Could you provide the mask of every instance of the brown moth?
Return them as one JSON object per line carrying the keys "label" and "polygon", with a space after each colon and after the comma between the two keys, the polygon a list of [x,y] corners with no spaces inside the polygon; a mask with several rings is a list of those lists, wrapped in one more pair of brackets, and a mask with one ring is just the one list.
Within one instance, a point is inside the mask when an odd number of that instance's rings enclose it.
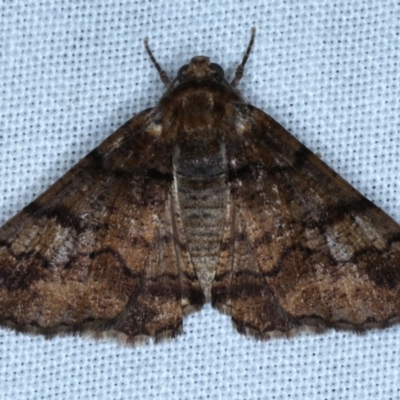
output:
{"label": "brown moth", "polygon": [[256,35],[254,28],[248,48],[232,82],[228,84],[221,67],[203,56],[197,56],[181,69],[171,83],[145,43],[148,54],[168,89],[156,107],[143,111],[131,119],[88,155],[43,194],[0,228],[0,324],[17,330],[52,335],[65,332],[77,333],[88,332],[94,336],[115,336],[127,343],[173,337],[181,332],[183,317],[209,303],[231,317],[238,331],[262,339],[291,334],[303,329],[322,330],[328,327],[362,330],[369,327],[384,327],[400,316],[400,226],[359,193],[264,112],[244,102],[236,89]]}

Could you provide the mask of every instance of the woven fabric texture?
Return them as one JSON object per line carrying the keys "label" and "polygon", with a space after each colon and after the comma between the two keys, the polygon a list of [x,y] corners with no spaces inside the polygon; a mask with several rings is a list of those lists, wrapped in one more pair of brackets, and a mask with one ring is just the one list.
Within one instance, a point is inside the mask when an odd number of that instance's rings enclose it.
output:
{"label": "woven fabric texture", "polygon": [[[257,26],[256,42],[239,87],[248,102],[266,111],[359,190],[400,222],[400,192],[398,183],[400,166],[400,48],[400,3],[386,0],[322,0],[295,2],[244,0],[199,1],[195,0],[133,2],[128,0],[54,1],[0,1],[0,223],[4,222],[43,191],[132,115],[156,103],[165,89],[145,52],[142,39],[146,36],[158,60],[171,77],[194,55],[204,54],[224,67],[227,75],[232,76],[249,40],[251,26]],[[167,343],[142,345],[135,348],[123,347],[114,342],[68,337],[47,340],[0,329],[0,399],[7,399],[238,399],[400,399],[400,326],[361,335],[331,331],[321,335],[303,334],[290,339],[279,339],[262,342],[241,336],[232,328],[230,319],[207,307],[185,320],[183,335]]]}

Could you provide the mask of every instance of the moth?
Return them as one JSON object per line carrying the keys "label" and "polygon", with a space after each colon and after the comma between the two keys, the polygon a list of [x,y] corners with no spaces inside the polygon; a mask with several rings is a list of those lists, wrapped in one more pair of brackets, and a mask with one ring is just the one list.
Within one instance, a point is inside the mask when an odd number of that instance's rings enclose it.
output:
{"label": "moth", "polygon": [[0,325],[9,328],[52,336],[61,333],[88,333],[96,337],[113,336],[125,343],[171,338],[182,332],[182,317],[201,308],[206,301],[230,317],[238,331],[262,339],[290,335],[305,329],[320,331],[330,327],[362,330],[372,327],[383,327],[397,320],[400,314],[400,226],[358,192],[264,112],[246,103],[236,88],[241,78],[254,41],[254,28],[246,53],[231,82],[226,81],[223,69],[204,56],[196,56],[180,69],[172,83],[154,58],[146,40],[145,47],[167,90],[157,105],[136,115],[84,158],[57,182],[9,221],[0,230]]}

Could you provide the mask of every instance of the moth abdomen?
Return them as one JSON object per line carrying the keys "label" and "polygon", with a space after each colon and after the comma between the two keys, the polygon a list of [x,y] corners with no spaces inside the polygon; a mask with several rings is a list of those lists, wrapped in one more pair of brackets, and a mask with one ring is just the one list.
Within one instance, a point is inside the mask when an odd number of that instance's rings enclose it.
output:
{"label": "moth abdomen", "polygon": [[221,144],[219,151],[211,157],[203,158],[200,153],[197,158],[192,154],[179,151],[179,156],[175,157],[175,173],[178,195],[178,200],[190,256],[196,271],[199,281],[207,300],[210,300],[211,292],[211,287],[219,257],[222,236],[225,223],[228,198],[228,188],[226,176],[226,165],[224,148]]}

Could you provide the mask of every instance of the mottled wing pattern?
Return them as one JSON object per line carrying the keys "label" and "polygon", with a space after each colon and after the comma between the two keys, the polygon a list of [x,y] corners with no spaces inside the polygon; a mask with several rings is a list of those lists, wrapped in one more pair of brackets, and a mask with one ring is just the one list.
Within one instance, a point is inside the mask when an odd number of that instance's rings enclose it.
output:
{"label": "mottled wing pattern", "polygon": [[246,106],[246,111],[241,110],[242,119],[238,123],[237,134],[227,138],[227,151],[231,200],[228,220],[223,241],[223,252],[213,286],[213,304],[224,312],[230,314],[239,331],[263,338],[292,333],[309,326],[317,330],[328,326],[361,330],[367,327],[384,326],[400,316],[400,228],[392,219],[353,188],[270,117],[254,107]]}
{"label": "mottled wing pattern", "polygon": [[185,249],[179,239],[182,235],[178,212],[174,210],[172,163],[172,147],[160,138],[161,127],[156,124],[158,108],[144,111],[129,121],[86,157],[35,201],[26,207],[0,229],[0,324],[19,330],[42,333],[50,336],[54,333],[88,331],[95,336],[108,335],[135,342],[149,336],[156,338],[171,337],[180,332],[184,313],[202,306],[204,298]]}

